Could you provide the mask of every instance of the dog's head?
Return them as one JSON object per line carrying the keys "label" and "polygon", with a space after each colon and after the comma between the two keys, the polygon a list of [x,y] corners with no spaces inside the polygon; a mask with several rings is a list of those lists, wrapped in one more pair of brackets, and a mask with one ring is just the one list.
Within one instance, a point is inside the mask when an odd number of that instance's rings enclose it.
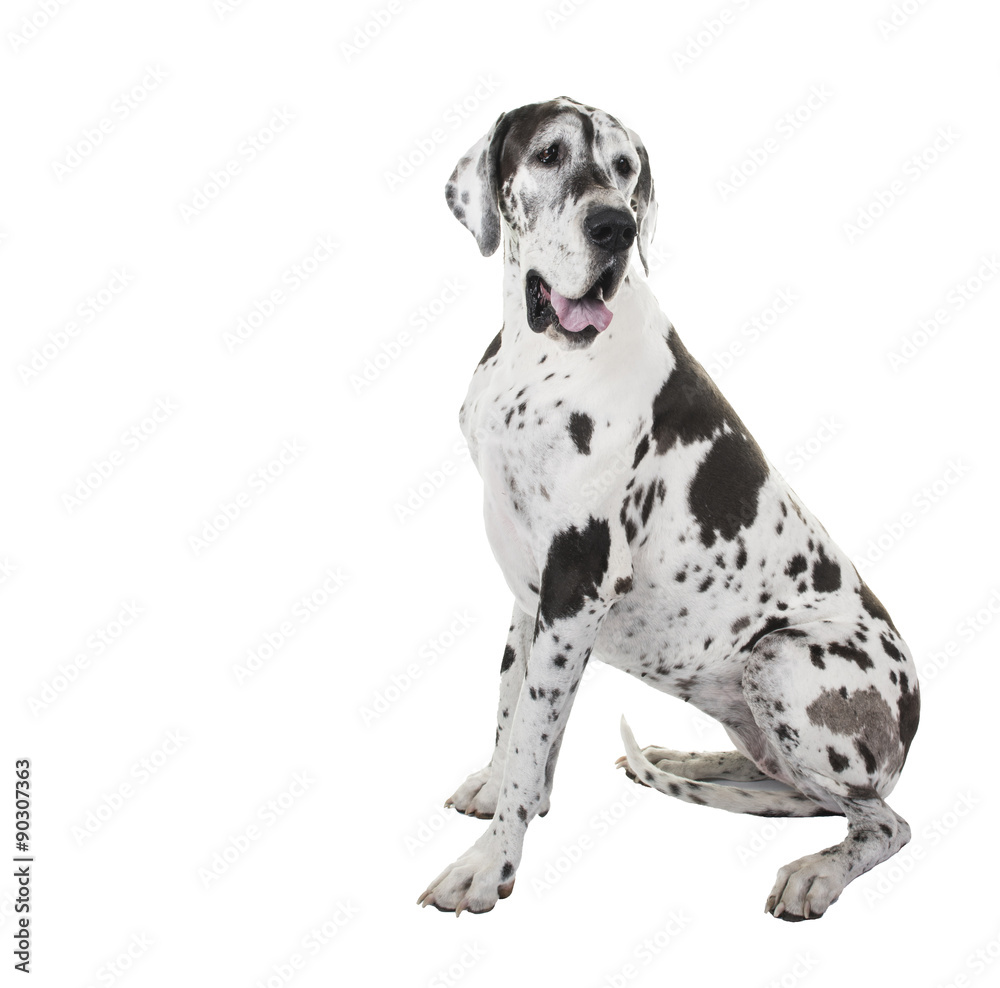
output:
{"label": "dog's head", "polygon": [[456,217],[473,233],[484,256],[495,252],[506,228],[512,255],[518,262],[530,329],[568,342],[588,342],[611,323],[611,313],[603,303],[614,296],[626,274],[634,243],[647,274],[649,245],[655,228],[656,207],[648,156],[637,134],[608,114],[564,97],[547,102],[527,105],[501,115],[487,134],[460,160],[446,187],[446,199]]}

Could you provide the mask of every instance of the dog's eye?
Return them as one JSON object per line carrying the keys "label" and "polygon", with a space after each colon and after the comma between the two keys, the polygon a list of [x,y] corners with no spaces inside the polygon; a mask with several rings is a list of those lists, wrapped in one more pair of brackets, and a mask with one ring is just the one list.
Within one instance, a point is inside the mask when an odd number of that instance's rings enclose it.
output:
{"label": "dog's eye", "polygon": [[537,154],[537,160],[544,164],[554,164],[558,161],[559,155],[559,144],[552,144],[545,148]]}
{"label": "dog's eye", "polygon": [[626,155],[621,155],[616,162],[616,169],[621,176],[628,177],[632,172],[632,163]]}

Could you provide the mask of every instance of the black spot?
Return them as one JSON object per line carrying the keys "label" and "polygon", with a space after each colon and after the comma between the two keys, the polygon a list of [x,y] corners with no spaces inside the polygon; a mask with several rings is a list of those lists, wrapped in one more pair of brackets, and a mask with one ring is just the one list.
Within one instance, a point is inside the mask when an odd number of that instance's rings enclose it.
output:
{"label": "black spot", "polygon": [[893,835],[893,831],[888,825],[879,823],[880,828],[887,838],[891,838]]}
{"label": "black spot", "polygon": [[807,562],[805,557],[800,554],[795,554],[789,561],[784,571],[786,575],[793,578],[807,569]]}
{"label": "black spot", "polygon": [[827,750],[830,764],[834,771],[839,773],[844,771],[850,764],[849,758],[837,751],[832,746],[828,746]]}
{"label": "black spot", "polygon": [[583,531],[571,527],[555,536],[549,549],[543,574],[540,598],[540,612],[547,625],[556,619],[572,617],[584,607],[586,600],[598,598],[598,588],[607,571],[610,548],[610,533],[608,522],[591,517]]}
{"label": "black spot", "polygon": [[685,581],[687,577],[687,572],[682,570],[675,574],[675,581],[681,583]]}
{"label": "black spot", "polygon": [[873,667],[874,663],[871,659],[866,651],[858,648],[849,642],[845,644],[834,642],[829,644],[827,649],[830,654],[835,655],[856,663],[861,670],[865,670]]}
{"label": "black spot", "polygon": [[809,647],[811,661],[813,665],[820,669],[825,669],[826,667],[823,658],[824,651],[821,645],[813,643]]}
{"label": "black spot", "polygon": [[479,363],[479,367],[484,364],[498,353],[501,347],[502,328],[501,330],[489,345],[483,355]]}
{"label": "black spot", "polygon": [[650,484],[642,507],[641,518],[643,525],[647,523],[652,507],[656,488],[654,484]]}
{"label": "black spot", "polygon": [[553,664],[560,668],[564,667],[567,661],[567,657],[561,654],[553,659]]}
{"label": "black spot", "polygon": [[743,616],[731,624],[731,632],[735,634],[741,631],[745,628],[749,626],[751,619],[747,616]]}
{"label": "black spot", "polygon": [[501,875],[501,879],[505,881],[514,873],[514,867],[510,861],[506,861],[502,869]]}
{"label": "black spot", "polygon": [[570,415],[568,429],[578,451],[582,454],[590,455],[590,443],[593,433],[594,423],[592,417],[583,413],[575,412]]}
{"label": "black spot", "polygon": [[637,533],[637,528],[632,519],[628,519],[625,523],[625,530],[627,541],[631,544]]}
{"label": "black spot", "polygon": [[866,770],[870,775],[876,771],[877,763],[874,755],[865,742],[858,737],[855,741],[855,745],[859,753],[864,760]]}
{"label": "black spot", "polygon": [[792,742],[797,744],[799,739],[798,731],[785,723],[779,723],[775,731],[775,735],[779,740],[784,741]]}
{"label": "black spot", "polygon": [[739,541],[739,550],[736,559],[736,567],[741,570],[745,567],[748,557],[745,544],[741,538]]}
{"label": "black spot", "polygon": [[872,617],[884,621],[898,636],[898,632],[885,608],[879,600],[872,592],[865,582],[862,580],[860,588],[857,590],[864,608]]}
{"label": "black spot", "polygon": [[519,818],[522,822],[526,822],[527,813],[525,808],[522,804],[518,808],[517,813]]}
{"label": "black spot", "polygon": [[647,434],[641,439],[636,448],[632,468],[635,469],[648,452],[649,448],[649,438]]}
{"label": "black spot", "polygon": [[515,660],[515,651],[509,644],[505,647],[500,670],[501,674],[505,673],[512,665]]}
{"label": "black spot", "polygon": [[919,724],[920,701],[918,688],[915,683],[911,690],[902,692],[898,700],[899,724],[899,730],[900,740],[904,749],[904,760]]}
{"label": "black spot", "polygon": [[896,673],[892,670],[890,670],[889,675],[890,680],[894,685],[897,684],[898,680]]}
{"label": "black spot", "polygon": [[626,594],[631,590],[633,581],[631,576],[617,579],[614,588],[615,594]]}
{"label": "black spot", "polygon": [[741,528],[752,525],[757,515],[759,490],[768,476],[767,465],[754,441],[733,431],[719,436],[700,465],[690,485],[688,495],[689,507],[701,527],[701,543],[707,547],[714,545],[717,532],[724,540],[733,541]]}
{"label": "black spot", "polygon": [[825,554],[824,548],[821,544],[818,549],[819,559],[813,563],[812,574],[812,582],[814,590],[822,593],[833,592],[839,589],[841,585],[841,573],[839,565],[834,561],[828,559]]}
{"label": "black spot", "polygon": [[699,585],[698,590],[700,593],[705,591],[710,588],[714,581],[714,578],[710,575],[705,578],[705,580]]}
{"label": "black spot", "polygon": [[756,631],[747,644],[743,646],[741,650],[746,652],[751,651],[764,636],[774,631],[782,629],[787,627],[789,623],[788,619],[783,617],[777,617],[771,616],[761,628]]}
{"label": "black spot", "polygon": [[889,639],[884,633],[879,637],[885,653],[898,662],[902,662],[902,655],[899,650]]}
{"label": "black spot", "polygon": [[668,788],[671,794],[675,796],[679,796],[681,792],[680,786],[676,783],[672,782],[668,784]]}

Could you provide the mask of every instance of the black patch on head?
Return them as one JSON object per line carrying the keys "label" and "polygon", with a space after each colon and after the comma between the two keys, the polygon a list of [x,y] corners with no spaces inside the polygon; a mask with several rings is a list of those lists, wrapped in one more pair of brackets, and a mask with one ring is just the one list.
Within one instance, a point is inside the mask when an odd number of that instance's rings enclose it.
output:
{"label": "black patch on head", "polygon": [[590,443],[593,433],[594,423],[592,418],[585,413],[573,412],[570,417],[568,428],[570,434],[578,451],[582,454],[590,455]]}
{"label": "black patch on head", "polygon": [[483,355],[479,363],[479,367],[483,365],[498,353],[501,347],[502,329],[489,345]]}
{"label": "black patch on head", "polygon": [[649,448],[649,436],[645,434],[636,447],[632,468],[635,469],[648,452]]}
{"label": "black patch on head", "polygon": [[784,571],[786,575],[793,578],[807,569],[807,560],[800,554],[795,554],[789,561]]}
{"label": "black patch on head", "polygon": [[598,598],[598,588],[607,571],[610,551],[610,530],[607,520],[598,520],[591,517],[583,531],[571,527],[555,536],[549,549],[543,574],[540,598],[540,613],[547,625],[556,619],[572,617],[584,607],[586,600]]}
{"label": "black patch on head", "polygon": [[509,644],[505,648],[500,670],[501,674],[505,673],[513,664],[515,660],[515,651]]}
{"label": "black patch on head", "polygon": [[849,758],[837,751],[832,746],[828,746],[827,751],[830,764],[834,771],[838,773],[843,772],[850,764]]}
{"label": "black patch on head", "polygon": [[818,548],[819,559],[814,562],[812,570],[812,582],[814,591],[824,593],[833,592],[839,589],[841,585],[841,573],[839,565],[825,556],[824,548],[821,544]]}
{"label": "black patch on head", "polygon": [[865,670],[873,667],[874,663],[871,659],[866,651],[858,648],[849,642],[845,644],[834,642],[828,645],[827,649],[830,654],[835,655],[856,663],[861,670]]}
{"label": "black patch on head", "polygon": [[898,632],[885,608],[863,580],[862,579],[860,588],[857,590],[864,608],[872,617],[884,621],[898,636]]}

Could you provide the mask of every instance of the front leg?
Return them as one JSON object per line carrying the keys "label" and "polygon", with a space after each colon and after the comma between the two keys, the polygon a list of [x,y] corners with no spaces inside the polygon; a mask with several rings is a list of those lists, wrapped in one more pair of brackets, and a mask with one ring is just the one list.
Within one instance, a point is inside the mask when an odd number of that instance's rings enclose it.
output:
{"label": "front leg", "polygon": [[[500,668],[500,690],[494,751],[490,763],[484,768],[470,775],[444,804],[468,815],[488,819],[494,816],[503,775],[509,737],[525,672],[527,656],[531,646],[535,615],[526,613],[516,602]],[[547,802],[540,812],[547,811]]]}
{"label": "front leg", "polygon": [[631,562],[624,534],[605,519],[590,518],[586,526],[567,528],[551,540],[541,581],[539,605],[527,667],[510,731],[495,816],[486,831],[466,853],[444,871],[431,884],[417,902],[446,911],[486,912],[511,892],[527,826],[542,807],[556,752],[578,687],[602,621],[613,603],[631,587]]}

